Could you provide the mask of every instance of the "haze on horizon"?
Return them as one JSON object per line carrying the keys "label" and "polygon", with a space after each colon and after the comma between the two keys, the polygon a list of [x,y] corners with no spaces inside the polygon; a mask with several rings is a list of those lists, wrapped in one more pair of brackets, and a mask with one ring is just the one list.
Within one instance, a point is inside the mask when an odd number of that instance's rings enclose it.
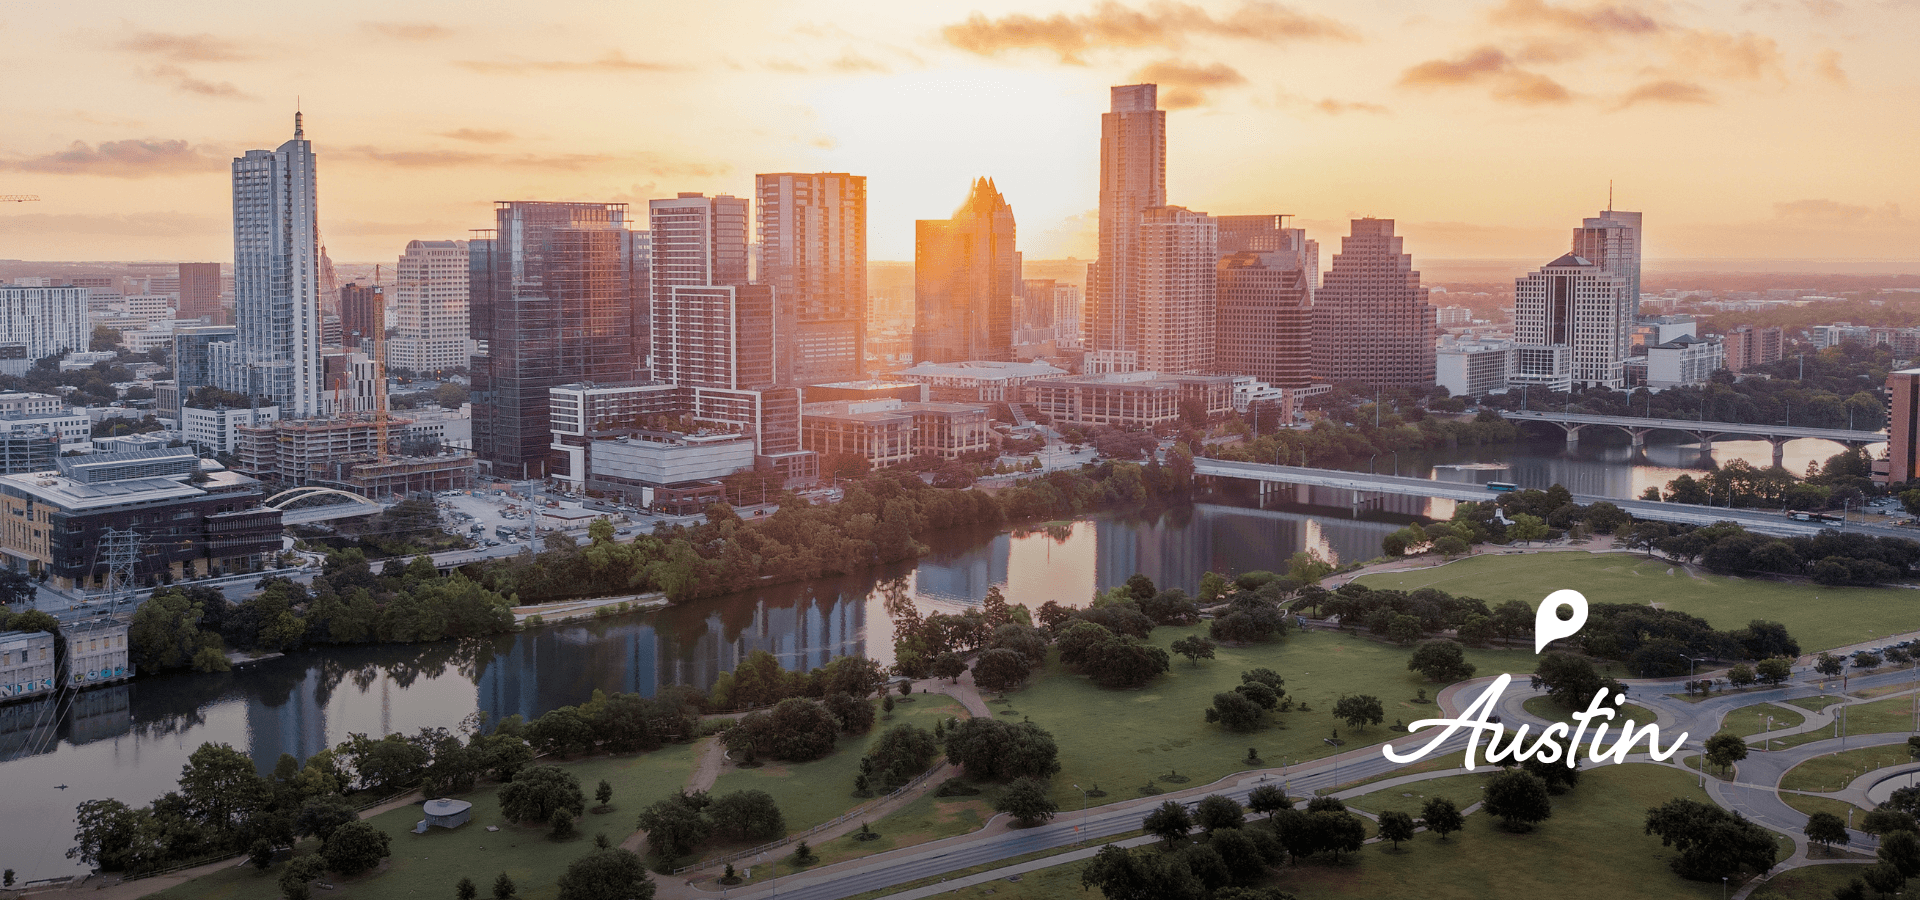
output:
{"label": "haze on horizon", "polygon": [[0,205],[0,258],[231,260],[229,160],[288,139],[297,97],[319,160],[321,226],[335,260],[391,260],[410,239],[458,238],[489,225],[495,199],[645,200],[687,190],[750,196],[756,171],[849,171],[870,177],[869,258],[911,260],[914,219],[948,217],[975,176],[991,176],[1013,205],[1028,258],[1093,257],[1099,125],[1110,85],[1153,80],[1169,110],[1169,202],[1217,214],[1292,213],[1332,253],[1352,216],[1393,217],[1418,258],[1548,259],[1564,251],[1569,228],[1604,207],[1611,178],[1617,207],[1647,214],[1647,258],[1920,261],[1920,182],[1911,173],[1920,120],[1910,48],[1920,34],[1920,4],[1911,0],[1483,1],[1460,4],[1133,0],[935,5],[858,3],[586,4],[551,10],[503,3],[341,1],[317,8],[224,3],[13,4],[0,17],[0,74],[12,88],[0,97],[0,194],[40,194],[42,203]]}

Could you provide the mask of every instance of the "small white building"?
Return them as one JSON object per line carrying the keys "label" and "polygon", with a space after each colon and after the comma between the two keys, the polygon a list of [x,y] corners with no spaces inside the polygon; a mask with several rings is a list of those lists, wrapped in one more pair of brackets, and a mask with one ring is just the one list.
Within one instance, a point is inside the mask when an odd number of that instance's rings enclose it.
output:
{"label": "small white building", "polygon": [[1646,347],[1646,386],[1655,391],[1678,386],[1705,384],[1714,371],[1725,367],[1725,347],[1722,341],[1683,336],[1670,341]]}
{"label": "small white building", "polygon": [[237,444],[239,427],[244,426],[263,426],[279,420],[279,409],[276,405],[256,408],[231,408],[221,407],[210,409],[182,407],[180,429],[184,440],[192,445],[219,453],[233,453]]}
{"label": "small white building", "polygon": [[447,828],[456,828],[470,821],[472,804],[462,800],[442,798],[427,801],[423,806],[423,814],[425,818],[416,825],[415,833],[424,833],[428,827],[435,826]]}
{"label": "small white building", "polygon": [[1505,389],[1508,385],[1512,366],[1512,345],[1505,341],[1470,341],[1444,342],[1436,349],[1436,383],[1448,390],[1450,397],[1478,396]]}

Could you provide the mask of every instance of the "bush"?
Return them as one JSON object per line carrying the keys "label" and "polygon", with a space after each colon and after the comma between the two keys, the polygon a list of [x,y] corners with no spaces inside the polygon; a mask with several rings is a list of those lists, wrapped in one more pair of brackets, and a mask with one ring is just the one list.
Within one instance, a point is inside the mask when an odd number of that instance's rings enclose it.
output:
{"label": "bush", "polygon": [[585,809],[585,797],[577,778],[568,771],[549,765],[528,766],[516,774],[511,782],[501,788],[498,795],[502,813],[511,822],[548,822],[556,810],[563,810],[572,815],[580,815]]}
{"label": "bush", "polygon": [[911,724],[899,724],[887,730],[868,753],[866,758],[872,760],[871,773],[890,786],[903,784],[928,769],[939,752],[939,745],[932,734]]}
{"label": "bush", "polygon": [[946,737],[946,751],[950,760],[963,767],[970,779],[990,781],[1002,781],[1019,777],[1049,778],[1059,771],[1058,748],[1050,734],[1032,723],[1011,724],[992,719],[970,718],[951,729]]}
{"label": "bush", "polygon": [[389,855],[390,837],[384,832],[367,822],[355,821],[338,827],[322,848],[321,855],[328,869],[346,876],[352,876],[373,868]]}
{"label": "bush", "polygon": [[994,810],[1012,815],[1021,825],[1033,825],[1049,820],[1058,810],[1058,806],[1051,798],[1046,781],[1029,777],[1021,777],[1011,782],[994,803]]}
{"label": "bush", "polygon": [[767,841],[784,836],[786,832],[784,817],[771,796],[764,791],[746,790],[731,793],[714,800],[707,812],[714,824],[714,833],[729,840]]}

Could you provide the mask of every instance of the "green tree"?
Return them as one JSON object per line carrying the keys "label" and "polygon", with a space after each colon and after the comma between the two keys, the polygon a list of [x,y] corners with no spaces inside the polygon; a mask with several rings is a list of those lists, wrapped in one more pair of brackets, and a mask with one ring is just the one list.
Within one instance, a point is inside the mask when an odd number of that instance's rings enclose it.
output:
{"label": "green tree", "polygon": [[638,829],[647,832],[649,844],[664,857],[673,859],[685,856],[712,832],[712,823],[700,812],[698,799],[682,794],[656,802],[648,807],[639,815]]}
{"label": "green tree", "polygon": [[495,900],[509,900],[515,896],[517,889],[515,883],[504,870],[497,878],[492,888],[492,894]]}
{"label": "green tree", "polygon": [[1143,829],[1148,833],[1165,840],[1169,849],[1178,841],[1185,838],[1194,826],[1193,818],[1183,803],[1169,799],[1157,807],[1143,819]]}
{"label": "green tree", "polygon": [[1432,797],[1427,800],[1422,809],[1421,820],[1427,829],[1437,834],[1444,840],[1452,833],[1464,827],[1464,818],[1452,800],[1444,797]]}
{"label": "green tree", "polygon": [[369,823],[357,820],[338,826],[322,847],[321,855],[328,869],[350,877],[373,868],[389,855],[391,839],[387,833]]}
{"label": "green tree", "polygon": [[1020,777],[1048,778],[1059,772],[1058,748],[1050,733],[1031,723],[1011,724],[988,718],[968,718],[949,730],[944,744],[949,760],[960,765],[970,778],[983,781],[1002,781]]}
{"label": "green tree", "polygon": [[1217,723],[1228,729],[1243,732],[1257,730],[1261,724],[1263,713],[1261,706],[1241,692],[1220,692],[1214,695],[1212,706],[1205,711],[1205,720],[1210,723]]}
{"label": "green tree", "polygon": [[1187,657],[1192,665],[1196,667],[1199,658],[1211,659],[1215,658],[1215,652],[1216,644],[1207,638],[1197,635],[1192,635],[1175,641],[1171,646],[1173,652]]}
{"label": "green tree", "polygon": [[707,811],[713,823],[714,833],[728,840],[761,842],[784,836],[787,830],[783,815],[772,796],[761,790],[742,790],[723,795],[712,802]]}
{"label": "green tree", "polygon": [[1755,665],[1755,676],[1762,684],[1773,685],[1784,684],[1791,676],[1791,661],[1783,658],[1771,658],[1762,660]]}
{"label": "green tree", "polygon": [[1736,813],[1731,813],[1711,804],[1682,798],[1675,798],[1647,811],[1646,833],[1661,837],[1664,846],[1679,850],[1680,856],[1671,862],[1671,867],[1684,878],[1711,881],[1745,872],[1761,872],[1771,867],[1777,858],[1778,848],[1774,834]]}
{"label": "green tree", "polygon": [[1829,812],[1817,812],[1810,815],[1803,830],[1809,842],[1830,848],[1836,844],[1844,845],[1850,842],[1848,829],[1841,817]]}
{"label": "green tree", "polygon": [[1384,718],[1384,708],[1379,698],[1369,695],[1341,696],[1333,708],[1333,717],[1343,720],[1353,728],[1380,724]]}
{"label": "green tree", "polygon": [[564,809],[554,809],[548,819],[550,828],[548,838],[557,841],[567,840],[576,834],[574,817]]}
{"label": "green tree", "polygon": [[287,863],[277,881],[283,896],[289,900],[308,900],[311,895],[311,883],[319,878],[325,872],[325,863],[320,855],[308,855],[294,858]]}
{"label": "green tree", "polygon": [[1452,682],[1472,677],[1477,668],[1466,660],[1463,647],[1458,643],[1450,640],[1429,640],[1420,643],[1408,659],[1407,668],[1411,671],[1418,671],[1430,681],[1441,682]]}
{"label": "green tree", "polygon": [[975,659],[972,668],[975,683],[981,690],[999,693],[1010,691],[1024,682],[1031,673],[1031,666],[1027,658],[1019,652],[1005,649],[992,649],[982,653]]}
{"label": "green tree", "polygon": [[1048,821],[1058,810],[1057,804],[1052,799],[1046,782],[1036,778],[1024,777],[1013,780],[995,801],[993,807],[996,811],[1007,813],[1025,827]]}
{"label": "green tree", "polygon": [[1378,821],[1380,837],[1391,842],[1397,851],[1399,842],[1412,840],[1415,832],[1415,825],[1411,816],[1403,811],[1391,810],[1382,813]]}
{"label": "green tree", "polygon": [[1507,769],[1494,775],[1485,786],[1484,808],[1491,814],[1502,819],[1504,827],[1511,831],[1523,832],[1531,829],[1533,825],[1551,816],[1551,805],[1546,784],[1538,776],[1520,769]]}
{"label": "green tree", "polygon": [[1908,830],[1899,830],[1882,835],[1877,855],[1882,862],[1892,866],[1905,878],[1910,878],[1920,875],[1920,835]]}
{"label": "green tree", "polygon": [[353,805],[337,794],[332,794],[309,799],[300,806],[294,818],[293,828],[296,835],[316,837],[324,843],[340,825],[358,820],[358,813]]}
{"label": "green tree", "polygon": [[457,900],[475,900],[478,896],[478,888],[469,876],[463,876],[456,885],[456,894]]}
{"label": "green tree", "polygon": [[1723,732],[1714,735],[1706,740],[1705,745],[1707,762],[1720,767],[1724,773],[1733,763],[1746,759],[1748,753],[1748,748],[1744,740],[1733,734]]}
{"label": "green tree", "polygon": [[604,810],[610,805],[613,793],[612,785],[606,780],[602,779],[598,783],[595,793],[595,798],[598,808]]}
{"label": "green tree", "polygon": [[1292,802],[1281,787],[1268,784],[1256,786],[1249,794],[1247,806],[1253,813],[1270,816],[1281,809],[1292,809]]}
{"label": "green tree", "polygon": [[190,755],[188,763],[183,767],[179,785],[187,816],[195,822],[224,833],[236,827],[252,813],[265,808],[270,798],[269,786],[256,773],[256,767],[250,758],[226,744],[204,743]]}
{"label": "green tree", "polygon": [[1205,888],[1182,861],[1174,857],[1148,853],[1135,853],[1108,843],[1082,869],[1082,889],[1100,888],[1107,900],[1201,900],[1205,895]]}
{"label": "green tree", "polygon": [[1839,676],[1844,670],[1846,663],[1844,657],[1838,657],[1826,652],[1821,652],[1814,665],[1815,670],[1822,675],[1830,678]]}
{"label": "green tree", "polygon": [[957,683],[957,679],[968,670],[968,666],[959,654],[951,652],[944,652],[933,660],[928,673],[931,677],[950,679],[950,683]]}
{"label": "green tree", "polygon": [[1533,542],[1547,538],[1551,532],[1545,521],[1536,516],[1522,513],[1512,517],[1513,524],[1508,526],[1506,533],[1509,540],[1525,542],[1529,545]]}
{"label": "green tree", "polygon": [[507,784],[500,788],[498,796],[502,813],[510,822],[547,822],[555,810],[562,810],[577,816],[585,809],[585,798],[578,780],[571,772],[552,765],[537,765],[524,768]]}
{"label": "green tree", "polygon": [[1728,672],[1727,680],[1730,686],[1737,688],[1744,688],[1753,685],[1757,679],[1753,668],[1745,663],[1740,663],[1731,667]]}
{"label": "green tree", "polygon": [[1868,868],[1864,874],[1865,885],[1875,891],[1883,898],[1900,891],[1905,885],[1907,879],[1896,866],[1883,862]]}
{"label": "green tree", "polygon": [[1245,809],[1236,801],[1221,794],[1210,794],[1200,800],[1195,809],[1195,823],[1209,834],[1224,829],[1238,829],[1244,826]]}
{"label": "green tree", "polygon": [[570,863],[558,881],[558,900],[654,900],[657,886],[648,875],[638,854],[620,848],[608,847],[597,849]]}

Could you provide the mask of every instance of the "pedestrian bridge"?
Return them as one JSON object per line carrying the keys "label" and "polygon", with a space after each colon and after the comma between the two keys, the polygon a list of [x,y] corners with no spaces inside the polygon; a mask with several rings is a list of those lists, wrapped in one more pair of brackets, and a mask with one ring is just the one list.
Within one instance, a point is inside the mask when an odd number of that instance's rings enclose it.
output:
{"label": "pedestrian bridge", "polygon": [[1515,422],[1544,422],[1558,426],[1565,431],[1568,444],[1577,444],[1581,430],[1591,426],[1620,428],[1628,433],[1635,448],[1644,447],[1646,435],[1653,431],[1673,431],[1693,435],[1699,442],[1703,452],[1710,451],[1715,439],[1732,437],[1762,439],[1772,444],[1774,466],[1783,465],[1785,443],[1800,439],[1816,439],[1830,441],[1854,448],[1887,441],[1887,434],[1880,432],[1855,430],[1624,416],[1542,411],[1513,411],[1502,414],[1507,420]]}
{"label": "pedestrian bridge", "polygon": [[383,511],[384,507],[372,499],[349,491],[315,486],[306,486],[283,491],[263,501],[264,506],[282,511],[283,525],[305,524],[371,515]]}

